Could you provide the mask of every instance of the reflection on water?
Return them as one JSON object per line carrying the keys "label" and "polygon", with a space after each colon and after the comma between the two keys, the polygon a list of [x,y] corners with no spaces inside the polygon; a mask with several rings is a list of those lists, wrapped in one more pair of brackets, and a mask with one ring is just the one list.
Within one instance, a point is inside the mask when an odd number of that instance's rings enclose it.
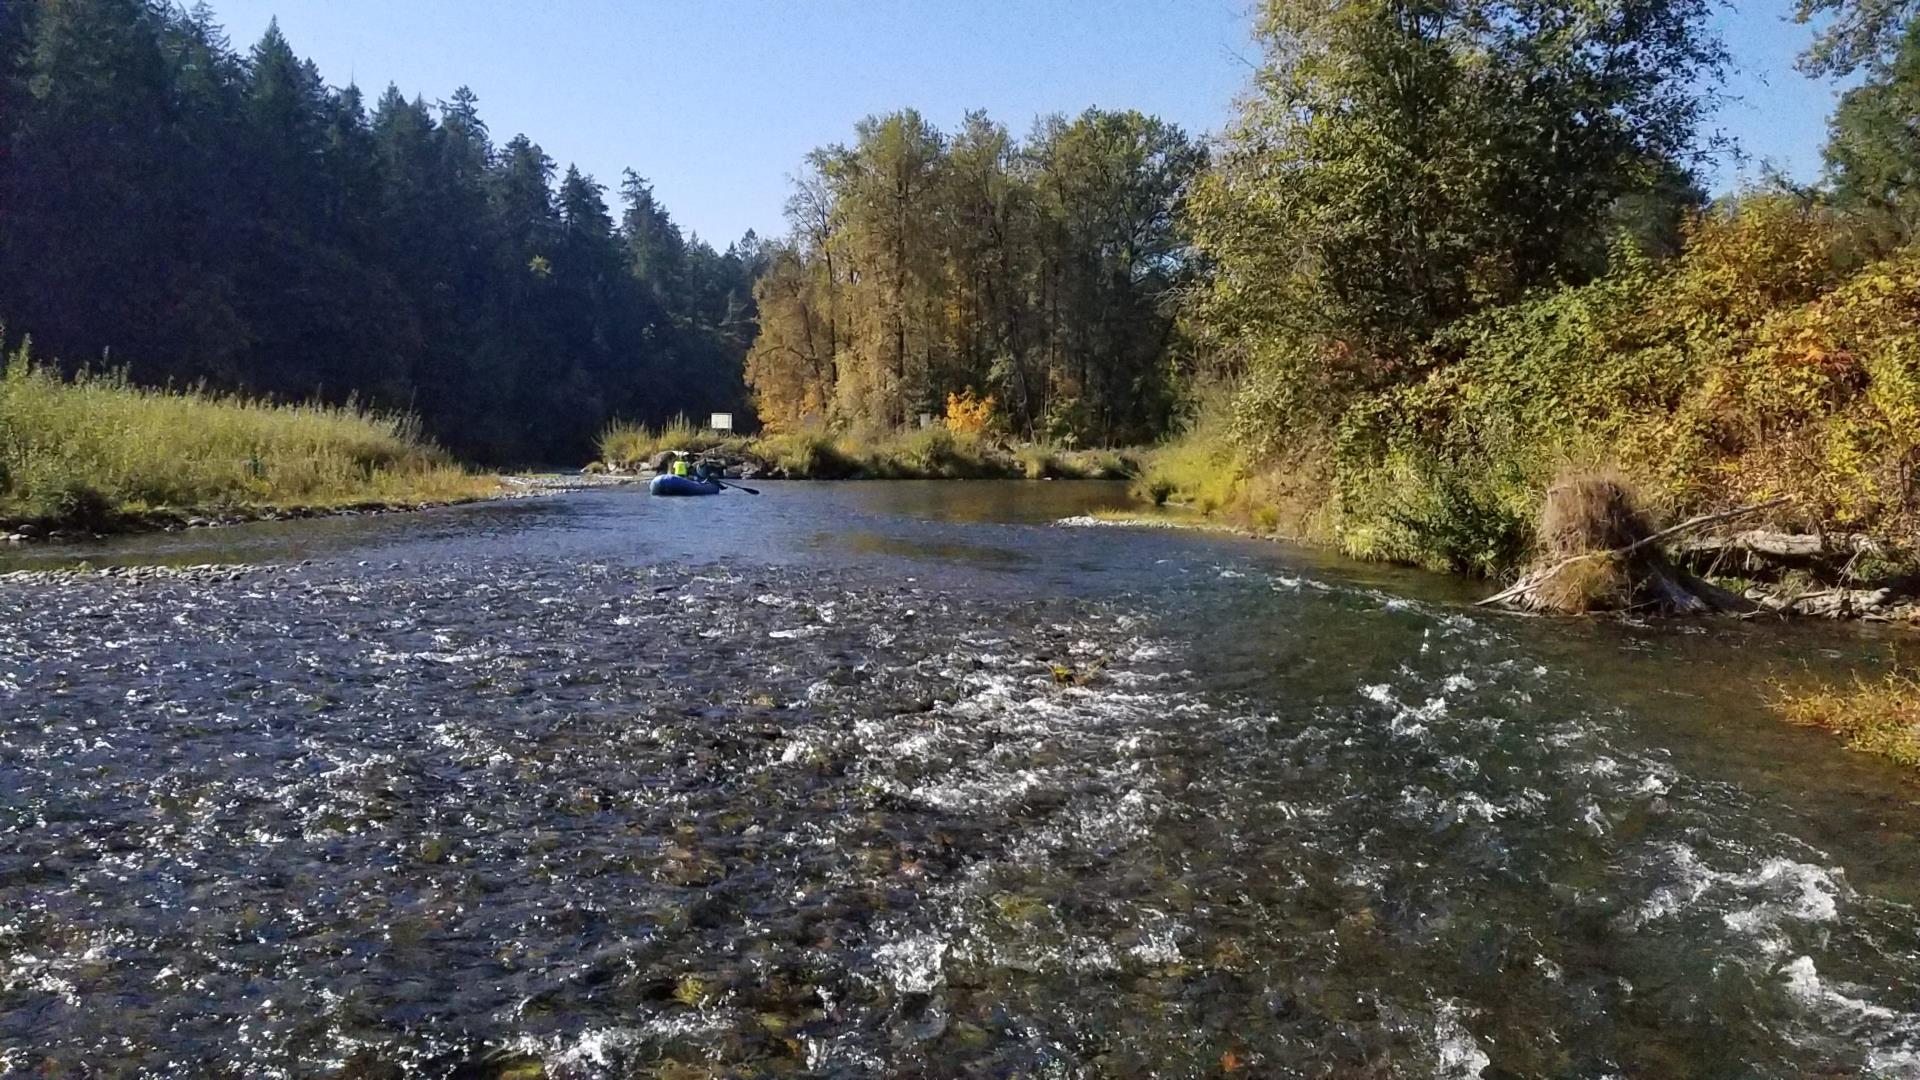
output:
{"label": "reflection on water", "polygon": [[789,1075],[1779,1076],[1920,1074],[1920,927],[1912,907],[1920,813],[1908,775],[1760,715],[1767,679],[1883,650],[1871,629],[1523,620],[1474,611],[1460,582],[1186,531],[1055,526],[1122,501],[1117,485],[986,483],[765,485],[766,496],[659,501],[621,490],[398,517],[279,524],[123,541],[84,553],[90,561],[262,562],[234,582],[76,580],[0,590],[0,1072],[529,1075]]}

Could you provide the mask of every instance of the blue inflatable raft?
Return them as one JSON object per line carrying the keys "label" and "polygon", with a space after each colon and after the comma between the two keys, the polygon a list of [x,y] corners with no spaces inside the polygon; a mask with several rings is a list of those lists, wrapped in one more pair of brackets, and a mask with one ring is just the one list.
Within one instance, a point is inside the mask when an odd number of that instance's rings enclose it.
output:
{"label": "blue inflatable raft", "polygon": [[722,484],[669,474],[661,474],[650,480],[649,493],[656,496],[686,496],[715,495],[723,490]]}

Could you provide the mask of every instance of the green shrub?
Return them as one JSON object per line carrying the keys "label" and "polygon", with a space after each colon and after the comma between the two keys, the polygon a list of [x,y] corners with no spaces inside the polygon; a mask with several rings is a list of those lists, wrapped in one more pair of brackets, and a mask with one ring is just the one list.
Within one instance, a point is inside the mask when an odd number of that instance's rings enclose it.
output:
{"label": "green shrub", "polygon": [[1021,473],[1028,479],[1045,479],[1060,476],[1060,466],[1052,446],[1042,443],[1025,445],[1017,451],[1015,456],[1020,465]]}
{"label": "green shrub", "polygon": [[64,477],[39,485],[33,493],[28,508],[28,515],[50,524],[100,531],[110,526],[114,513],[113,501],[95,486],[78,478]]}
{"label": "green shrub", "polygon": [[827,479],[848,479],[862,475],[861,463],[841,449],[832,437],[820,432],[790,432],[764,438],[754,444],[753,452],[780,474],[794,478]]}
{"label": "green shrub", "polygon": [[1134,484],[1134,492],[1160,506],[1172,500],[1208,514],[1239,507],[1249,466],[1231,430],[1231,415],[1220,401],[1203,409],[1184,433],[1148,453]]}
{"label": "green shrub", "polygon": [[1396,385],[1349,393],[1326,418],[1266,413],[1281,434],[1248,434],[1248,419],[1289,398],[1254,379],[1238,404],[1239,445],[1289,444],[1297,459],[1324,456],[1330,481],[1324,494],[1339,545],[1352,554],[1486,574],[1515,570],[1527,553],[1528,524],[1553,478],[1571,465],[1612,467],[1662,516],[1675,517],[1790,495],[1775,524],[1863,531],[1896,541],[1920,528],[1920,424],[1920,247],[1846,272],[1831,252],[1842,237],[1834,220],[1790,197],[1752,197],[1694,224],[1681,258],[1661,265],[1623,248],[1609,273],[1590,284],[1551,291],[1457,322],[1439,333],[1406,367],[1412,375]]}

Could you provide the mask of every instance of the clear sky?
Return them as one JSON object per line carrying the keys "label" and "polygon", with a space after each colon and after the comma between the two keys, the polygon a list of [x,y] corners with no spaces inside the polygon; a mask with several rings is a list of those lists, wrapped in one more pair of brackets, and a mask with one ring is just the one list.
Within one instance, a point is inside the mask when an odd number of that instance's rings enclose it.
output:
{"label": "clear sky", "polygon": [[[236,48],[246,50],[275,16],[297,52],[316,61],[329,84],[356,82],[373,98],[389,81],[434,103],[464,83],[474,90],[496,142],[525,131],[562,167],[574,162],[614,192],[624,166],[646,176],[681,226],[722,247],[750,227],[764,234],[785,232],[782,211],[790,177],[810,148],[849,138],[853,122],[865,115],[911,105],[948,130],[971,108],[982,108],[1020,134],[1044,113],[1130,107],[1159,115],[1198,133],[1219,131],[1256,58],[1247,0],[958,0],[211,0]],[[1735,3],[1719,20],[1740,70],[1718,126],[1736,137],[1754,162],[1768,159],[1800,179],[1814,179],[1833,90],[1791,70],[1808,31],[1783,20],[1792,0]],[[1728,162],[1713,178],[1723,188],[1737,181],[1741,166]]]}

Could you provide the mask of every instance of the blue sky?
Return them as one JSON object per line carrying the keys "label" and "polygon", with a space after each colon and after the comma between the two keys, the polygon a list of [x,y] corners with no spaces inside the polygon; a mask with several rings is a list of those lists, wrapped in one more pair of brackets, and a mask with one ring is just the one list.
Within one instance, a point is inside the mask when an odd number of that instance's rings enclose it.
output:
{"label": "blue sky", "polygon": [[[433,102],[470,85],[498,142],[524,130],[561,164],[576,163],[612,190],[628,165],[650,179],[677,221],[721,247],[748,229],[780,234],[788,180],[810,148],[848,138],[855,119],[909,104],[948,129],[970,108],[982,108],[1019,133],[1044,112],[1131,107],[1163,116],[1197,133],[1220,130],[1256,56],[1246,0],[1103,0],[1100,4],[1019,0],[680,0],[211,0],[237,49],[252,45],[275,15],[297,52],[316,61],[329,84],[359,83],[372,97],[390,81]],[[1730,88],[1739,98],[1718,119],[1755,161],[1771,160],[1801,180],[1815,178],[1832,89],[1791,70],[1808,31],[1783,20],[1792,0],[1738,3],[1718,20],[1740,69]],[[1713,178],[1723,188],[1738,181],[1740,168],[1727,162]]]}

